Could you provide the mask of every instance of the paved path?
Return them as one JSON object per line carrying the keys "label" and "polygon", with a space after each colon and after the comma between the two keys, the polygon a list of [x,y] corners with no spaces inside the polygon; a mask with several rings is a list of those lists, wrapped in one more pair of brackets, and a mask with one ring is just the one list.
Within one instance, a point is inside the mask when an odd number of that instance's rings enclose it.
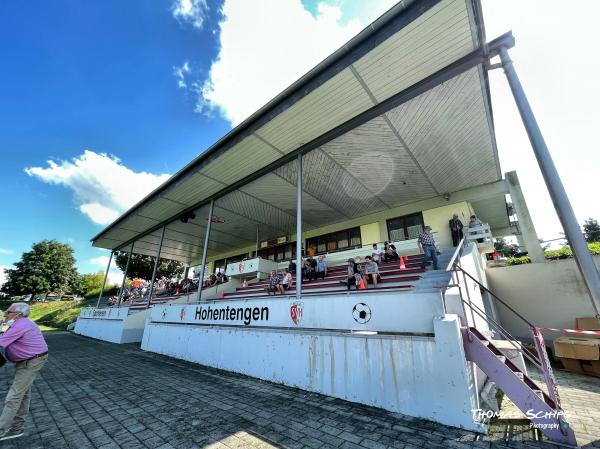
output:
{"label": "paved path", "polygon": [[[209,449],[272,448],[306,449],[469,448],[547,448],[556,446],[532,440],[533,435],[526,425],[514,426],[511,443],[504,442],[505,426],[497,427],[488,437],[413,418],[203,367],[141,351],[134,345],[114,345],[61,332],[47,334],[51,358],[36,382],[26,434],[22,439],[0,443],[0,448],[37,449],[41,448],[74,449],[150,448],[171,449],[205,448]],[[582,412],[578,422],[586,432],[585,447],[600,447],[600,379],[558,373],[560,384],[568,384],[562,401]],[[8,365],[0,370],[0,398],[4,398],[15,369]]]}

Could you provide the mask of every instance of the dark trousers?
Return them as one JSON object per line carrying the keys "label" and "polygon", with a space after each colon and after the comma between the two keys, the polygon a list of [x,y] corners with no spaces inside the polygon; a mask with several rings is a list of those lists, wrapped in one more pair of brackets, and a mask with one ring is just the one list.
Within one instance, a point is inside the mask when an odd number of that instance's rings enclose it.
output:
{"label": "dark trousers", "polygon": [[438,269],[438,258],[436,250],[434,246],[428,245],[423,245],[424,256],[421,263],[421,267],[424,268],[427,264],[430,258],[433,262],[433,269],[436,270]]}
{"label": "dark trousers", "polygon": [[460,241],[463,237],[463,233],[462,229],[458,229],[460,230],[451,230],[451,232],[453,244],[454,247],[458,246],[458,245]]}

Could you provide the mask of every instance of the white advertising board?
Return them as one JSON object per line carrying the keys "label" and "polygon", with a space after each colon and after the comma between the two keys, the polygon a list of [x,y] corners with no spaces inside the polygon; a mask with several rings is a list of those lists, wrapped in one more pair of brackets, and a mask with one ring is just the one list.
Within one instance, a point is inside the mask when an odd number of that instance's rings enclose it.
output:
{"label": "white advertising board", "polygon": [[129,307],[122,307],[118,308],[82,308],[79,315],[79,318],[90,319],[121,320],[124,320],[128,315],[129,311]]}
{"label": "white advertising board", "polygon": [[275,297],[268,299],[254,299],[230,301],[219,301],[190,305],[169,305],[155,306],[151,314],[151,322],[164,323],[253,327],[352,330],[369,330],[383,332],[433,333],[433,318],[444,315],[439,295],[428,293],[421,294],[373,293],[365,293],[360,295],[310,297],[297,301],[288,297]]}
{"label": "white advertising board", "polygon": [[268,273],[272,270],[277,268],[278,264],[272,261],[260,258],[251,259],[228,264],[225,272],[227,276],[238,276],[249,275],[259,273]]}

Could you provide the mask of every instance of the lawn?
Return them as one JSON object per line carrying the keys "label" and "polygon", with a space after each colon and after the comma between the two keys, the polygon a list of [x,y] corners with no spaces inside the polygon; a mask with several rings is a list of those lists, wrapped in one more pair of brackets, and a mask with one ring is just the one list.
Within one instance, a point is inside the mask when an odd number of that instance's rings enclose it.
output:
{"label": "lawn", "polygon": [[[76,320],[82,306],[87,306],[83,301],[53,301],[43,303],[39,302],[30,304],[31,309],[30,318],[38,324],[44,331],[65,329],[68,325]],[[0,310],[4,311],[13,303],[9,301],[0,301]]]}

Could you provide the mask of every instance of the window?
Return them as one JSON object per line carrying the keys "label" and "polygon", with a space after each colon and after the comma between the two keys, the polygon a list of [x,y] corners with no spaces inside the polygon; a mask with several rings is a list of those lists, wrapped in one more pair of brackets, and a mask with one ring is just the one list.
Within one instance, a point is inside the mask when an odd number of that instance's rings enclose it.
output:
{"label": "window", "polygon": [[387,220],[388,235],[389,241],[399,241],[411,239],[416,239],[423,228],[423,217],[421,212],[412,214]]}
{"label": "window", "polygon": [[307,239],[307,248],[311,246],[315,248],[317,254],[323,254],[321,253],[340,251],[362,246],[360,231],[360,227],[357,227]]}
{"label": "window", "polygon": [[292,260],[295,256],[295,249],[296,243],[294,242],[289,243],[281,244],[265,248],[259,249],[258,256],[262,258],[278,262],[289,260]]}

